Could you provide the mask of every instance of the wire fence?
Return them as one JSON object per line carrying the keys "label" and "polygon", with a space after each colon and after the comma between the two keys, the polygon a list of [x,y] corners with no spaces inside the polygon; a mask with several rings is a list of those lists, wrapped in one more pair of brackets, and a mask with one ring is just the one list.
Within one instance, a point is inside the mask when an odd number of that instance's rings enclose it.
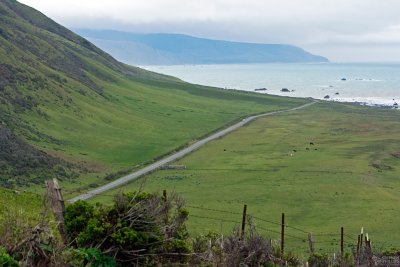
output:
{"label": "wire fence", "polygon": [[[340,231],[335,233],[329,232],[317,232],[297,226],[293,226],[291,222],[286,222],[282,225],[285,230],[284,235],[287,249],[302,250],[304,251],[309,249],[309,239],[308,235],[312,232],[313,242],[321,250],[334,252],[340,250],[341,240],[341,235]],[[193,218],[210,222],[227,223],[230,227],[242,225],[242,219],[243,213],[219,208],[211,208],[202,206],[190,205],[185,205],[190,210],[188,219]],[[281,238],[282,222],[264,218],[251,214],[246,214],[246,219],[251,221],[257,232],[264,235],[279,244]],[[357,245],[358,239],[358,235],[348,232],[344,232],[343,239],[344,247],[348,250],[353,250]],[[115,194],[100,193],[95,195],[114,198]],[[387,247],[387,245],[375,243],[375,247],[382,248]],[[43,193],[41,194],[33,192],[25,192],[33,195],[43,197]],[[9,190],[17,195],[20,193],[14,190]],[[70,194],[75,194],[79,192],[70,192]],[[204,223],[205,225],[209,225],[209,223]],[[221,226],[221,235],[223,230]],[[206,211],[207,215],[203,215]],[[215,229],[218,227],[210,227]]]}
{"label": "wire fence", "polygon": [[[309,251],[309,239],[308,235],[312,234],[314,244],[317,250],[334,253],[340,251],[341,241],[341,235],[340,228],[338,228],[338,232],[317,232],[290,224],[286,223],[283,225],[285,230],[284,237],[286,244],[285,246],[290,250],[301,251]],[[238,226],[242,223],[241,220],[243,213],[237,212],[230,210],[210,208],[206,207],[191,205],[186,205],[186,207],[190,209],[189,218],[194,218],[209,221],[224,223],[229,223]],[[246,218],[251,220],[257,232],[269,238],[276,243],[279,244],[281,237],[281,232],[282,222],[275,221],[250,214],[246,214]],[[345,233],[343,235],[343,245],[345,251],[353,251],[356,249],[358,240],[357,241],[358,236],[352,233]],[[203,215],[205,211],[208,215]]]}
{"label": "wire fence", "polygon": [[[339,231],[335,233],[310,231],[310,229],[304,229],[298,226],[294,226],[290,223],[285,223],[285,239],[287,242],[287,247],[294,249],[308,250],[308,234],[312,233],[314,240],[313,242],[318,246],[320,246],[322,251],[336,252],[341,243]],[[194,218],[198,220],[204,220],[222,223],[232,224],[237,226],[241,224],[241,220],[242,213],[228,210],[192,205],[186,205],[186,207],[190,209],[189,218]],[[280,233],[279,228],[275,229],[270,227],[281,227],[281,222],[269,220],[252,214],[248,214],[248,217],[252,219],[257,231],[274,240],[278,242],[280,239]],[[348,250],[354,250],[357,245],[357,235],[353,233],[345,232],[343,236],[344,242],[344,247]],[[395,245],[387,243],[377,243],[375,242],[373,247],[378,248],[382,251],[388,248],[394,247]],[[92,193],[93,196],[102,196],[111,198],[115,198],[115,193],[113,194],[102,192],[104,193]],[[64,192],[65,195],[72,195],[82,193],[75,191]],[[207,216],[197,213],[195,211],[206,211],[208,212]],[[235,218],[228,218],[224,215],[228,215]],[[214,227],[212,228],[216,229],[219,227]],[[211,229],[203,229],[207,231]],[[90,194],[90,192],[84,192]]]}

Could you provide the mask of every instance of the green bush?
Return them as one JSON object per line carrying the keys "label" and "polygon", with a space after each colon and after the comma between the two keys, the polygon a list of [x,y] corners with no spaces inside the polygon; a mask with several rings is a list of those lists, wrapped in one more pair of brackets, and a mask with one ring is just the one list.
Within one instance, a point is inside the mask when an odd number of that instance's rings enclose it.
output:
{"label": "green bush", "polygon": [[106,206],[99,204],[93,205],[83,201],[78,201],[66,207],[65,224],[69,240],[76,249],[85,248],[96,248],[115,258],[117,263],[126,264],[133,263],[145,266],[157,263],[185,262],[189,259],[185,255],[189,254],[191,250],[187,242],[188,235],[184,223],[188,216],[188,212],[183,206],[183,201],[177,196],[171,195],[167,201],[156,195],[144,193],[130,193],[117,195],[114,200],[114,206]]}
{"label": "green bush", "polygon": [[13,258],[8,254],[4,248],[0,247],[0,266],[9,267],[18,267],[19,265],[19,263]]}
{"label": "green bush", "polygon": [[117,266],[115,259],[109,256],[105,255],[99,250],[95,248],[76,248],[78,249],[70,248],[66,248],[62,253],[63,262],[65,263],[65,266],[74,267],[84,267],[82,266],[89,267],[113,267]]}
{"label": "green bush", "polygon": [[105,255],[100,251],[98,249],[92,248],[79,248],[81,249],[77,249],[77,255],[83,260],[84,264],[84,266],[101,267],[112,267],[116,266],[116,261],[112,257]]}

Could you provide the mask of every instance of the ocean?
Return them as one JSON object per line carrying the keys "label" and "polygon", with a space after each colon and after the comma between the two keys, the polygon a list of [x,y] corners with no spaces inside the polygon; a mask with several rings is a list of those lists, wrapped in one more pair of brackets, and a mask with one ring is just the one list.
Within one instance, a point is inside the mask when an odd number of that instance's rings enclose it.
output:
{"label": "ocean", "polygon": [[[317,99],[323,99],[327,101],[357,102],[369,105],[377,105],[394,106],[397,102],[400,106],[400,64],[373,64],[359,63],[355,64],[329,63],[303,63],[272,63],[270,64],[242,64],[220,65],[183,65],[161,66],[141,66],[145,69],[177,77],[187,82],[230,89],[236,89],[248,91],[255,91],[263,93],[296,97],[311,97]],[[288,92],[282,92],[282,88],[286,88]]]}

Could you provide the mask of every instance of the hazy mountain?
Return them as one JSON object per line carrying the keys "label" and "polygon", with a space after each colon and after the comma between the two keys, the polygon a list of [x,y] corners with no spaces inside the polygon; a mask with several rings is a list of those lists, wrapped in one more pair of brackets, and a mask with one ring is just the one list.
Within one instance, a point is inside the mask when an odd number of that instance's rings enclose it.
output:
{"label": "hazy mountain", "polygon": [[185,35],[173,34],[141,34],[107,30],[99,30],[75,29],[74,31],[83,36],[118,59],[129,64],[144,65],[193,64],[218,64],[251,63],[288,62],[327,62],[328,59],[320,56],[314,55],[298,47],[290,45],[274,44],[260,44],[235,42],[215,40],[193,37]]}

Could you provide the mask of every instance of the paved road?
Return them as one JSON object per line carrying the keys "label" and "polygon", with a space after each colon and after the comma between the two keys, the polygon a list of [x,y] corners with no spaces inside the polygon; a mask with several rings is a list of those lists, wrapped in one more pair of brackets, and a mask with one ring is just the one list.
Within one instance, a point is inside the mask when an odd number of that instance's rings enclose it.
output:
{"label": "paved road", "polygon": [[260,117],[269,116],[277,114],[282,113],[298,110],[307,107],[316,103],[318,101],[315,101],[290,109],[270,112],[252,116],[248,117],[237,123],[214,134],[197,142],[182,150],[168,157],[158,161],[144,168],[126,176],[120,178],[114,181],[102,186],[98,187],[98,188],[68,200],[68,202],[74,202],[78,200],[86,200],[94,196],[105,192],[118,187],[134,180],[157,169],[166,164],[174,161],[181,158],[198,149],[202,146],[211,141],[221,137],[243,126]]}

